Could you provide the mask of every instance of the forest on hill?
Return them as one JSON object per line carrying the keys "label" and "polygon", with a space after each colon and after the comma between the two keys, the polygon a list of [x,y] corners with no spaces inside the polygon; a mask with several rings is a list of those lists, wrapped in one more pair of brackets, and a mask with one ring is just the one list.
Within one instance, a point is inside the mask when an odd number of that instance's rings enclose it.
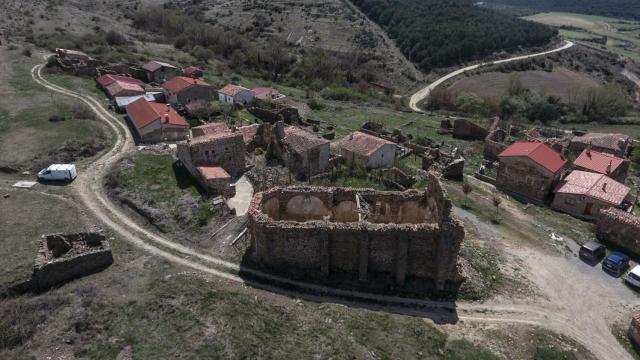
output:
{"label": "forest on hill", "polygon": [[606,16],[630,19],[640,20],[640,0],[489,0],[490,3],[502,4],[507,5],[532,9],[542,11],[556,11],[580,13],[584,14]]}
{"label": "forest on hill", "polygon": [[477,7],[458,0],[352,0],[367,16],[385,29],[408,59],[419,65],[421,69],[427,72],[434,68],[452,66],[463,62],[480,58],[501,50],[509,50],[520,46],[527,47],[544,45],[550,41],[558,32],[546,26],[523,20],[490,10]]}

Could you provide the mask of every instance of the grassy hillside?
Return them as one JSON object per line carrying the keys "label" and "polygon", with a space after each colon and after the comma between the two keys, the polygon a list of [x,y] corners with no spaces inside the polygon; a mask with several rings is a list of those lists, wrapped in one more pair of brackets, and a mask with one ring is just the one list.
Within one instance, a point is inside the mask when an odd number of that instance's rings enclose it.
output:
{"label": "grassy hillside", "polygon": [[489,3],[494,3],[514,6],[528,8],[543,11],[554,11],[573,12],[585,14],[609,16],[623,18],[640,20],[640,2],[636,0],[490,0]]}
{"label": "grassy hillside", "polygon": [[418,64],[425,71],[429,71],[433,68],[449,66],[489,55],[497,51],[514,49],[520,46],[539,46],[548,43],[557,32],[551,28],[505,15],[497,12],[472,6],[461,1],[417,0],[353,0],[355,4],[374,21],[383,27],[396,42],[401,51],[412,61]]}

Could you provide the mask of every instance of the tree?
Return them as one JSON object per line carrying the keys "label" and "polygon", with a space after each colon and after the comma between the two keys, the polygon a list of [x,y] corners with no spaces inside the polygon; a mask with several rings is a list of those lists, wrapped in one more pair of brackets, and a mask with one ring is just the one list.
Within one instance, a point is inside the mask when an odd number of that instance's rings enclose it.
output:
{"label": "tree", "polygon": [[481,97],[474,93],[462,92],[455,98],[454,105],[458,110],[468,114],[479,114],[483,113],[484,107],[484,101]]}
{"label": "tree", "polygon": [[468,208],[468,196],[473,190],[472,186],[466,181],[462,184],[462,190],[465,196],[465,200],[462,206],[464,207],[462,208]]}

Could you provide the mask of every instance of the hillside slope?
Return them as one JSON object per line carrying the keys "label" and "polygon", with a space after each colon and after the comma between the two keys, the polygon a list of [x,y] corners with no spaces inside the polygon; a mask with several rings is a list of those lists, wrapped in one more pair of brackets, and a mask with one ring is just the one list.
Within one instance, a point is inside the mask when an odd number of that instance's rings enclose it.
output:
{"label": "hillside slope", "polygon": [[396,42],[401,51],[412,61],[418,64],[422,70],[429,71],[434,68],[451,66],[459,63],[484,57],[498,51],[514,49],[518,47],[540,46],[548,43],[557,32],[549,27],[522,20],[489,10],[480,8],[457,0],[442,1],[437,0],[352,0],[368,17],[383,27]]}
{"label": "hillside slope", "polygon": [[555,11],[572,12],[593,15],[609,16],[630,19],[640,20],[640,1],[636,0],[491,0],[487,3],[501,4],[526,8],[541,11]]}

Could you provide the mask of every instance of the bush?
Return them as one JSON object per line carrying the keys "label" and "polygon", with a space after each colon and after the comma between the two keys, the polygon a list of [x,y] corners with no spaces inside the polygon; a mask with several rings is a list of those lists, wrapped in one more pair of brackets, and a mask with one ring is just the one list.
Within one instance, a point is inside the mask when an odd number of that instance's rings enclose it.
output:
{"label": "bush", "polygon": [[319,101],[316,99],[310,99],[307,103],[309,107],[313,110],[321,110],[324,108],[324,104],[323,104]]}
{"label": "bush", "polygon": [[613,85],[606,85],[606,86],[590,89],[587,97],[582,106],[582,114],[591,121],[598,121],[603,122],[608,121],[615,117],[624,115],[629,105],[623,90],[619,86]]}
{"label": "bush", "polygon": [[51,122],[59,122],[64,121],[67,119],[63,116],[57,115],[51,115],[48,120]]}
{"label": "bush", "polygon": [[553,104],[546,102],[539,102],[531,105],[528,112],[527,117],[529,121],[533,121],[538,120],[545,124],[551,121],[557,120],[559,117],[559,111],[557,107]]}
{"label": "bush", "polygon": [[106,33],[105,38],[105,42],[109,45],[113,46],[122,45],[126,45],[128,42],[125,36],[113,30],[111,30]]}
{"label": "bush", "polygon": [[367,101],[367,96],[363,94],[344,87],[337,87],[333,86],[326,88],[322,91],[322,96],[327,99],[335,100],[340,101]]}
{"label": "bush", "polygon": [[453,108],[453,96],[447,88],[443,87],[438,87],[431,92],[427,100],[426,106],[427,110],[444,110]]}
{"label": "bush", "polygon": [[463,92],[458,95],[455,100],[454,103],[455,108],[458,110],[468,114],[480,114],[484,112],[484,100],[476,94],[472,93]]}
{"label": "bush", "polygon": [[29,46],[25,46],[22,51],[21,53],[23,56],[30,57],[32,56],[32,48]]}
{"label": "bush", "polygon": [[634,147],[631,153],[631,161],[636,162],[634,163],[640,164],[640,147]]}

